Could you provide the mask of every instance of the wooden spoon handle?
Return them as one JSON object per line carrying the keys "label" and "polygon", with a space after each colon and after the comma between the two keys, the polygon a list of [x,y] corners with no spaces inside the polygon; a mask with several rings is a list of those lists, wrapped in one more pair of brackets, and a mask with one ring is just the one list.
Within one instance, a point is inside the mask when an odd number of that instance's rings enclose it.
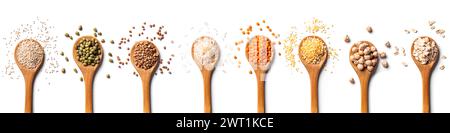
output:
{"label": "wooden spoon handle", "polygon": [[25,102],[25,113],[32,113],[33,111],[33,107],[32,109],[33,103],[33,88],[34,78],[30,76],[24,77],[25,79],[25,87],[26,91]]}
{"label": "wooden spoon handle", "polygon": [[259,113],[265,113],[265,73],[263,72],[258,73],[260,74],[256,73],[257,79],[257,84],[258,90],[257,94],[258,98],[257,111]]}
{"label": "wooden spoon handle", "polygon": [[312,73],[311,75],[310,73],[310,78],[311,94],[311,113],[319,113],[318,100],[318,74],[316,73]]}
{"label": "wooden spoon handle", "polygon": [[430,90],[429,86],[430,80],[430,75],[426,73],[423,73],[422,76],[423,95],[423,113],[430,113],[430,97],[429,99],[430,94]]}
{"label": "wooden spoon handle", "polygon": [[361,80],[360,78],[361,92],[361,112],[364,113],[369,113],[369,107],[368,90],[369,80],[364,78],[362,78]]}
{"label": "wooden spoon handle", "polygon": [[150,84],[151,80],[150,82],[147,80],[143,81],[145,80],[142,81],[143,91],[143,98],[144,96],[143,100],[144,98],[143,105],[144,103],[143,107],[144,113],[151,113],[151,104],[150,106],[151,101],[149,100],[151,100],[150,95]]}
{"label": "wooden spoon handle", "polygon": [[93,113],[93,74],[87,74],[84,76],[85,80],[84,78],[85,86],[85,112],[88,113]]}
{"label": "wooden spoon handle", "polygon": [[212,109],[211,94],[211,72],[203,72],[203,76],[204,86],[204,112],[207,113],[212,113]]}

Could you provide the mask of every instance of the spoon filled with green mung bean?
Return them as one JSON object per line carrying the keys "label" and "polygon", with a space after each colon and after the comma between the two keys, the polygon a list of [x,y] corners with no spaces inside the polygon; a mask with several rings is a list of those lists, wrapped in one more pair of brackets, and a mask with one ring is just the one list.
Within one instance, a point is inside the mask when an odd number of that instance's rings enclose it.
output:
{"label": "spoon filled with green mung bean", "polygon": [[98,67],[100,67],[102,60],[103,53],[103,49],[100,42],[94,37],[92,36],[83,36],[79,38],[78,38],[73,47],[73,57],[77,65],[81,71],[82,72],[85,84],[85,100],[86,98],[85,105],[85,112],[88,113],[93,113],[93,80]]}

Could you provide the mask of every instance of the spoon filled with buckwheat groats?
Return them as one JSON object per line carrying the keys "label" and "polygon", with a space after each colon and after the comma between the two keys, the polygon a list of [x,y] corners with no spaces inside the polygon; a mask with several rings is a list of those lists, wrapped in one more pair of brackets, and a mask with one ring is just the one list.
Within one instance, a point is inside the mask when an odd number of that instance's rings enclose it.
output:
{"label": "spoon filled with buckwheat groats", "polygon": [[96,72],[102,63],[103,49],[100,42],[94,37],[92,36],[83,36],[79,38],[78,38],[75,43],[73,47],[73,57],[76,63],[83,75],[84,80],[85,84],[85,112],[88,113],[93,113],[93,82],[95,75]]}
{"label": "spoon filled with buckwheat groats", "polygon": [[32,113],[33,111],[33,86],[35,77],[42,65],[44,61],[44,57],[45,53],[43,48],[38,41],[31,39],[27,39],[20,41],[17,45],[15,49],[14,56],[15,61],[23,75],[24,76],[26,92],[25,99],[25,113]]}
{"label": "spoon filled with buckwheat groats", "polygon": [[429,99],[430,93],[430,77],[435,65],[439,58],[439,49],[437,43],[430,37],[424,36],[422,36],[415,39],[411,47],[411,56],[414,62],[417,66],[420,72],[422,77],[423,95],[423,113],[430,113],[430,97]]}
{"label": "spoon filled with buckwheat groats", "polygon": [[371,76],[375,72],[378,62],[378,53],[376,48],[371,42],[365,41],[360,41],[356,43],[351,47],[349,57],[351,65],[357,74],[359,78],[361,87],[361,112],[364,113],[369,113],[369,99],[368,88]]}
{"label": "spoon filled with buckwheat groats", "polygon": [[150,90],[152,78],[158,67],[160,60],[160,55],[159,51],[155,45],[151,42],[146,40],[142,40],[144,41],[139,41],[135,43],[130,52],[131,60],[131,61],[139,75],[140,75],[142,81],[143,93],[144,100],[143,103],[143,108],[144,113],[151,113],[151,104]]}

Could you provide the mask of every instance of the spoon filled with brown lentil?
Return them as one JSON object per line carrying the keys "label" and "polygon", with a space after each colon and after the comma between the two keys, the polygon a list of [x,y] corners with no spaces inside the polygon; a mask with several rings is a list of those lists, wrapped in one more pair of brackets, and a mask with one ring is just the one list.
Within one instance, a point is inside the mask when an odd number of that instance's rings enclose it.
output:
{"label": "spoon filled with brown lentil", "polygon": [[27,39],[20,41],[17,45],[15,49],[14,56],[15,61],[24,76],[26,92],[25,99],[25,113],[32,113],[33,111],[33,86],[35,77],[39,71],[44,61],[44,57],[45,55],[43,47],[42,47],[38,41],[31,39]]}
{"label": "spoon filled with brown lentil", "polygon": [[314,113],[318,113],[319,111],[318,94],[318,82],[320,73],[327,59],[327,48],[325,43],[320,37],[316,36],[308,36],[304,38],[303,38],[299,46],[299,53],[300,59],[303,64],[309,73],[311,90],[311,112]]}
{"label": "spoon filled with brown lentil", "polygon": [[73,47],[73,57],[76,63],[83,75],[84,80],[85,84],[85,112],[88,113],[93,113],[93,81],[96,73],[99,67],[101,66],[103,54],[103,49],[100,42],[94,37],[92,36],[83,36],[79,38],[78,38],[75,43]]}
{"label": "spoon filled with brown lentil", "polygon": [[135,43],[130,52],[131,60],[132,63],[140,76],[142,81],[143,93],[144,100],[143,103],[144,103],[143,107],[144,113],[151,113],[151,104],[150,90],[152,78],[158,67],[160,60],[160,55],[159,51],[155,45],[152,42],[145,40],[141,41],[139,41]]}
{"label": "spoon filled with brown lentil", "polygon": [[254,70],[256,76],[258,89],[257,94],[258,99],[257,110],[258,113],[265,113],[265,81],[266,75],[268,71],[269,70],[274,57],[273,58],[274,54],[273,42],[267,37],[260,35],[256,35],[250,39],[246,46],[246,52],[245,54],[247,59]]}
{"label": "spoon filled with brown lentil", "polygon": [[435,65],[439,58],[439,48],[436,42],[430,37],[424,36],[422,36],[415,39],[411,47],[411,56],[414,62],[418,68],[420,72],[422,77],[423,93],[423,113],[429,113],[431,112],[430,105],[430,77]]}
{"label": "spoon filled with brown lentil", "polygon": [[376,48],[371,42],[365,41],[360,41],[352,45],[350,51],[349,58],[351,65],[357,74],[359,78],[361,87],[361,112],[364,113],[369,113],[369,96],[368,91],[369,82],[371,77],[375,71],[378,63],[378,53]]}

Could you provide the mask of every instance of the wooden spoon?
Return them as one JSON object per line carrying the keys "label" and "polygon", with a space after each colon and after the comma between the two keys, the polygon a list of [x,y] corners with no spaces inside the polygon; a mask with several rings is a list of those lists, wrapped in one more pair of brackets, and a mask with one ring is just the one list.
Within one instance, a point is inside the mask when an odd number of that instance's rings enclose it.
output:
{"label": "wooden spoon", "polygon": [[304,38],[303,38],[300,44],[299,49],[299,54],[301,61],[307,70],[309,74],[311,87],[311,112],[314,113],[319,113],[318,100],[318,82],[320,73],[327,59],[327,49],[325,49],[324,53],[321,58],[319,63],[317,64],[311,64],[304,60],[301,55],[303,55],[303,51],[300,50],[305,40],[309,38],[315,38],[320,40],[326,48],[326,43],[320,37],[316,36],[308,36]]}
{"label": "wooden spoon", "polygon": [[[93,113],[93,82],[95,74],[100,66],[102,62],[103,54],[104,52],[101,43],[95,37],[91,36],[83,36],[79,38],[78,38],[73,46],[73,58],[83,75],[84,80],[85,84],[85,112],[88,113]],[[101,54],[99,55],[100,59],[99,63],[94,66],[88,65],[90,66],[84,66],[78,59],[77,47],[79,44],[81,40],[82,39],[94,39],[99,42],[99,47],[101,50]]]}
{"label": "wooden spoon", "polygon": [[436,42],[430,37],[426,36],[422,36],[415,39],[411,47],[411,56],[414,62],[418,68],[421,74],[422,78],[423,96],[423,113],[430,113],[430,97],[429,99],[430,93],[430,79],[431,73],[433,70],[435,66],[436,62],[438,62],[439,56],[439,52],[437,53],[436,58],[437,59],[432,60],[426,64],[422,64],[417,60],[416,59],[413,54],[414,48],[414,42],[420,38],[426,37],[430,39],[432,42]]}
{"label": "wooden spoon", "polygon": [[[250,39],[248,43],[246,45],[246,54],[245,52],[246,57],[253,69],[254,69],[257,81],[258,90],[257,95],[258,95],[258,99],[257,112],[260,113],[265,113],[265,81],[266,75],[269,69],[274,57],[274,52],[275,52],[271,42],[269,38],[266,37],[261,35],[257,35]],[[269,56],[268,62],[265,64],[259,62],[255,63],[252,63],[250,58],[249,60],[249,45],[257,45],[261,46],[261,45],[265,46],[270,47],[270,53],[266,53],[271,55],[267,55],[265,56]],[[259,51],[252,51],[254,52],[258,52],[258,56],[260,56],[259,49],[257,50]]]}
{"label": "wooden spoon", "polygon": [[[25,99],[25,113],[32,113],[33,111],[33,86],[35,77],[39,71],[44,61],[45,57],[45,52],[44,52],[42,47],[38,41],[31,39],[27,39],[19,42],[15,49],[14,57],[15,61],[22,73],[24,77],[25,83],[26,94]],[[42,59],[42,61],[33,69],[29,69],[24,66],[21,64],[20,64],[17,56],[18,50],[18,46],[24,41],[32,41],[38,44],[39,48],[40,46],[43,54]]]}
{"label": "wooden spoon", "polygon": [[[352,61],[350,58],[351,55],[353,54],[351,49],[352,49],[353,45],[350,49],[349,60],[350,60],[351,65],[357,74],[359,78],[361,87],[361,112],[364,113],[369,113],[369,101],[368,88],[370,80],[371,77],[376,70],[378,62],[374,66],[373,70],[372,71],[368,71],[366,67],[364,70],[360,71],[355,64],[354,65]],[[365,43],[369,44],[368,47],[370,47],[374,46],[371,42],[365,41],[361,41],[357,43]],[[378,57],[377,58],[378,60]]]}
{"label": "wooden spoon", "polygon": [[[211,66],[215,66],[218,61],[220,54],[219,52],[217,55],[217,60],[210,66],[202,65],[201,60],[196,58],[194,54],[195,42],[194,42],[193,46],[192,44],[191,52],[193,59],[195,62],[199,67],[201,71],[204,83],[204,112],[207,113],[212,113],[211,91],[211,84],[212,74],[215,68],[215,67],[210,68]],[[210,41],[214,41],[215,45],[216,44],[218,43],[212,38],[207,36],[203,36],[196,39],[209,39]],[[218,48],[218,45],[217,46]]]}
{"label": "wooden spoon", "polygon": [[[151,103],[150,90],[152,79],[152,78],[158,67],[159,66],[160,56],[159,50],[157,48],[152,42],[146,40],[142,40],[135,43],[130,52],[131,60],[131,61],[133,65],[137,71],[141,78],[143,90],[143,95],[144,99],[143,103],[144,113],[151,113]],[[146,42],[152,45],[156,48],[157,60],[158,62],[149,69],[146,70],[137,66],[136,64],[136,60],[134,54],[135,48],[137,45],[138,44],[143,42]]]}

